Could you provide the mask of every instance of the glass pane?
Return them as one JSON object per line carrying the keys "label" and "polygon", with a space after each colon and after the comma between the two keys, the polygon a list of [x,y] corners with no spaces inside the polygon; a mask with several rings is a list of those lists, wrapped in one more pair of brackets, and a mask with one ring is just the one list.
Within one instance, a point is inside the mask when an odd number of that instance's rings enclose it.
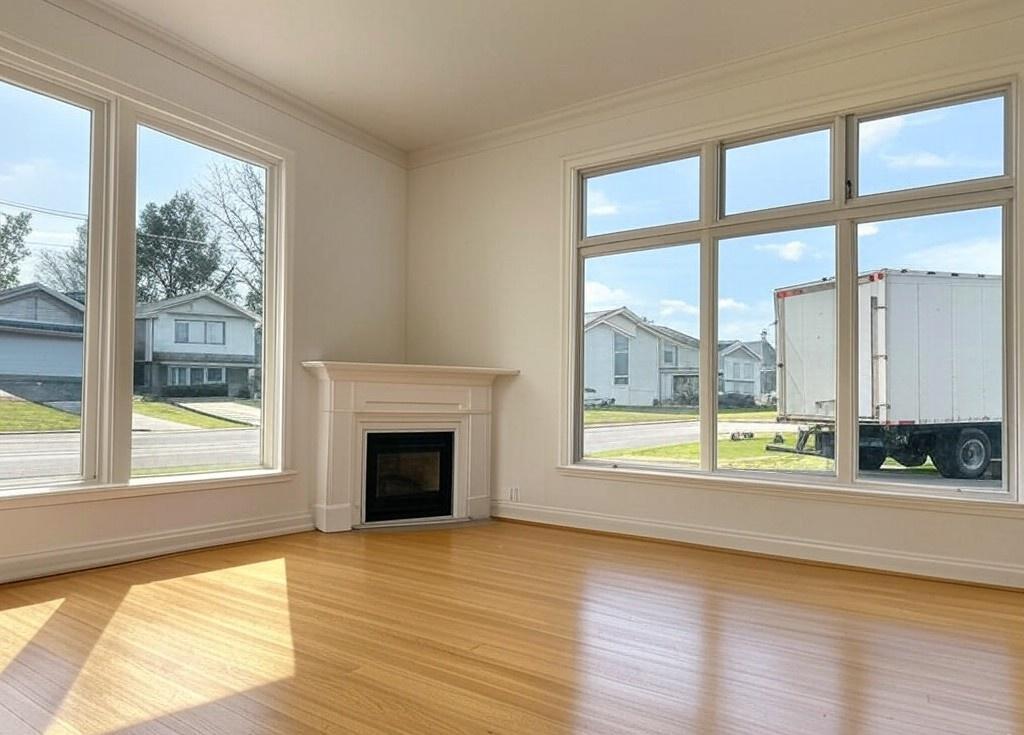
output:
{"label": "glass pane", "polygon": [[[151,129],[140,126],[138,158],[137,275],[136,335],[150,342],[136,349],[132,457],[132,475],[166,475],[247,468],[261,466],[261,407],[263,279],[266,170]],[[223,379],[205,381],[211,368]]]}
{"label": "glass pane", "polygon": [[718,300],[718,468],[767,472],[834,472],[834,447],[836,380],[835,293],[835,227],[818,228],[721,240],[719,244]]}
{"label": "glass pane", "polygon": [[826,200],[830,197],[830,163],[831,129],[825,129],[746,145],[725,148],[725,215]]}
{"label": "glass pane", "polygon": [[80,425],[85,328],[87,229],[91,135],[90,111],[8,84],[0,83],[0,356],[0,481],[25,478],[73,478],[82,474]]}
{"label": "glass pane", "polygon": [[859,193],[864,195],[955,182],[1004,174],[1004,97],[993,98],[859,122],[858,126],[859,142]]}
{"label": "glass pane", "polygon": [[698,156],[655,164],[585,179],[585,199],[586,203],[585,236],[592,236],[628,230],[697,220],[699,216],[700,167]]}
{"label": "glass pane", "polygon": [[864,479],[896,480],[931,487],[968,487],[978,489],[998,489],[1002,486],[1003,410],[1002,256],[1003,248],[1002,210],[993,208],[861,224],[858,228],[859,277],[858,294],[858,335],[860,476]]}
{"label": "glass pane", "polygon": [[[583,393],[584,457],[630,462],[699,468],[699,246],[695,244],[589,258],[585,264],[585,306],[583,346]],[[673,361],[664,357],[674,347]]]}

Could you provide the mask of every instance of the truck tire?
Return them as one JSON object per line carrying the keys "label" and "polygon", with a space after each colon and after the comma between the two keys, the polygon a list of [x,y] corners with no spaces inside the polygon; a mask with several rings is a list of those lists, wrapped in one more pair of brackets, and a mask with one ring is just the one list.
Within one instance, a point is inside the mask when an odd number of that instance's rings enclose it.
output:
{"label": "truck tire", "polygon": [[884,448],[867,446],[859,448],[859,469],[863,471],[878,471],[886,459],[887,454]]}
{"label": "truck tire", "polygon": [[974,428],[965,428],[957,435],[948,435],[939,439],[931,455],[933,463],[942,477],[954,479],[976,479],[982,476],[988,468],[992,458],[991,442],[984,431]]}

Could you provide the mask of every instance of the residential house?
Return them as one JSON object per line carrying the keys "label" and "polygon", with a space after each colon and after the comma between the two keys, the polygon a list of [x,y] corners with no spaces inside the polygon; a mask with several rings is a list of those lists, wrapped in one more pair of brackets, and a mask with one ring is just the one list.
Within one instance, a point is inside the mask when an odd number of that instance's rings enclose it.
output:
{"label": "residential house", "polygon": [[762,361],[760,355],[743,342],[737,341],[719,341],[718,345],[719,361],[719,373],[721,377],[720,392],[725,393],[735,393],[758,397],[761,380],[761,371]]}
{"label": "residential house", "polygon": [[[699,340],[677,330],[650,322],[625,307],[585,314],[584,330],[584,385],[589,397],[613,399],[617,405],[651,405],[656,402],[696,403],[698,390]],[[765,397],[761,350],[740,341],[719,342],[719,366],[722,392],[750,395],[761,401]],[[774,348],[763,350],[774,362]]]}
{"label": "residential house", "polygon": [[766,402],[775,400],[777,396],[776,374],[777,370],[777,357],[776,348],[767,339],[767,330],[763,330],[760,340],[743,342],[743,344],[758,356],[761,365],[760,370],[760,384],[758,392],[761,401]]}
{"label": "residential house", "polygon": [[260,365],[257,343],[258,316],[212,292],[203,291],[137,306],[135,324],[135,392],[156,395],[253,395],[256,372]]}
{"label": "residential house", "polygon": [[80,401],[83,360],[83,331],[85,307],[83,301],[38,283],[29,283],[0,292],[0,390],[31,400],[44,401]]}
{"label": "residential house", "polygon": [[[135,328],[135,392],[157,395],[245,395],[253,392],[259,369],[258,316],[211,292],[199,292],[136,307]],[[81,399],[85,305],[82,294],[65,294],[39,283],[29,283],[0,292],[0,390],[34,401],[76,401]]]}

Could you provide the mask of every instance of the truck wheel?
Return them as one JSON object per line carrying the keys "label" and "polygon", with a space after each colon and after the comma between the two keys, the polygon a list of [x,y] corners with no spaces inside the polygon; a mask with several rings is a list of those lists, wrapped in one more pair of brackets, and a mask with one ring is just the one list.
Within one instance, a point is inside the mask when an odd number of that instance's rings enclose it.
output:
{"label": "truck wheel", "polygon": [[928,457],[928,453],[926,451],[907,448],[893,453],[893,458],[902,466],[910,468],[914,467],[918,467],[924,464]]}
{"label": "truck wheel", "polygon": [[987,469],[992,457],[991,443],[987,435],[979,429],[969,428],[961,431],[957,441],[954,457],[958,477],[965,479],[976,479],[982,476]]}
{"label": "truck wheel", "polygon": [[874,447],[861,447],[859,451],[859,469],[863,471],[874,471],[879,470],[886,458],[887,454],[884,448]]}
{"label": "truck wheel", "polygon": [[936,442],[936,446],[931,455],[933,463],[942,477],[954,479],[977,479],[987,470],[992,458],[991,443],[987,435],[979,429],[969,428],[961,431],[959,435],[942,437]]}

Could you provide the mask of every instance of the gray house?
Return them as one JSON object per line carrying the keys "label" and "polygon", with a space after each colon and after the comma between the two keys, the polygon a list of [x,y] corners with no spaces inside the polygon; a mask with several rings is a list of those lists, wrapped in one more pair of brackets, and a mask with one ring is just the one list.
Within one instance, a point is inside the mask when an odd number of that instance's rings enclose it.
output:
{"label": "gray house", "polygon": [[81,399],[81,383],[83,363],[83,345],[84,303],[79,299],[59,292],[39,283],[32,283],[0,291],[0,390],[34,401],[76,401]]}

